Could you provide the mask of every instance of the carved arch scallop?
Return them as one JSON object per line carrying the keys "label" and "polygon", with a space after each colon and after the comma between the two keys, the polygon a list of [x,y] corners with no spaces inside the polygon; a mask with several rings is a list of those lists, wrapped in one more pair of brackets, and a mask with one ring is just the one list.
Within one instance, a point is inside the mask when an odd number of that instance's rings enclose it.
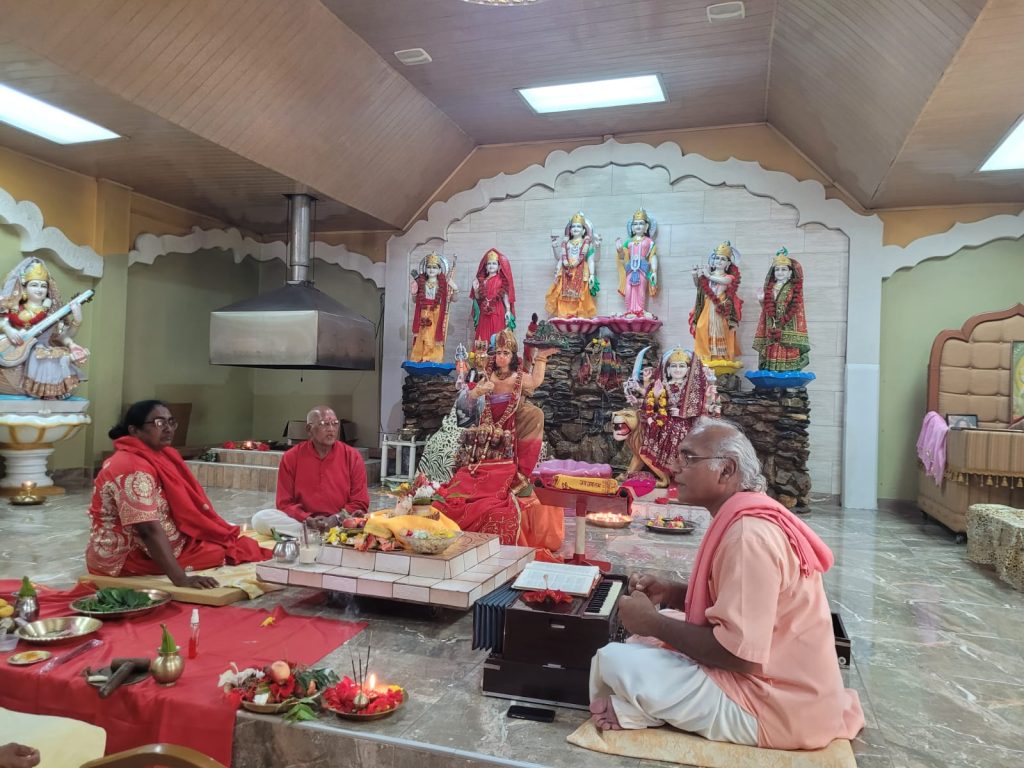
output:
{"label": "carved arch scallop", "polygon": [[28,200],[18,201],[0,187],[0,221],[14,228],[20,236],[20,247],[23,252],[31,254],[41,251],[53,256],[66,267],[92,278],[102,278],[104,264],[103,259],[92,247],[75,244],[58,227],[45,227],[42,212],[36,204]]}
{"label": "carved arch scallop", "polygon": [[[233,252],[235,263],[239,263],[247,257],[260,261],[280,260],[287,262],[287,245],[282,241],[265,243],[243,235],[236,228],[209,230],[194,227],[190,233],[184,236],[143,234],[137,237],[134,249],[129,252],[129,264],[153,264],[156,258],[171,253],[192,253],[202,250],[215,249]],[[365,255],[348,250],[345,245],[332,245],[315,241],[313,258],[357,273],[380,288],[385,287],[385,264],[374,262]]]}

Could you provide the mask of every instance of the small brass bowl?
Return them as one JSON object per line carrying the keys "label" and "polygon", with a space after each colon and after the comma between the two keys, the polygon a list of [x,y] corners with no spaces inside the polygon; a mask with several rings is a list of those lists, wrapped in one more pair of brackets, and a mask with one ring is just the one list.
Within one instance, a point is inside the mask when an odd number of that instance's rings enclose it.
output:
{"label": "small brass bowl", "polygon": [[58,617],[38,620],[17,628],[15,632],[19,638],[29,643],[46,644],[66,642],[84,637],[97,631],[103,626],[103,622],[91,617],[76,616],[72,617]]}

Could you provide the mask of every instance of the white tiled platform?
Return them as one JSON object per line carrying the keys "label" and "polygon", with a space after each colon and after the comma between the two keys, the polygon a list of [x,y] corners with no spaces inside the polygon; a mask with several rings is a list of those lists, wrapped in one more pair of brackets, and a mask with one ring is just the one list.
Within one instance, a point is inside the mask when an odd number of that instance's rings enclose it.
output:
{"label": "white tiled platform", "polygon": [[349,548],[325,546],[314,565],[270,563],[257,565],[257,575],[262,581],[464,609],[470,608],[476,600],[517,575],[536,556],[533,548],[501,545],[496,535],[466,532],[447,552],[437,555],[424,555],[408,552],[359,552]]}

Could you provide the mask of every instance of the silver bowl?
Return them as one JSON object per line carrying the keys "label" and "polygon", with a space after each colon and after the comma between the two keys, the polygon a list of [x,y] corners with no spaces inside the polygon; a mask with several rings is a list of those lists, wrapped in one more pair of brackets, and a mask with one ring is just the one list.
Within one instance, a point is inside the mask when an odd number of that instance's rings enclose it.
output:
{"label": "silver bowl", "polygon": [[93,617],[73,616],[75,617],[58,617],[39,620],[17,628],[15,632],[19,638],[29,643],[46,644],[65,642],[84,637],[97,631],[103,626],[103,622]]}
{"label": "silver bowl", "polygon": [[69,606],[74,612],[89,616],[104,619],[112,619],[132,615],[138,615],[146,613],[171,601],[172,597],[167,591],[156,589],[136,589],[135,591],[147,595],[153,602],[149,605],[137,608],[112,611],[99,611],[83,609],[79,606],[92,597],[83,597],[71,602]]}

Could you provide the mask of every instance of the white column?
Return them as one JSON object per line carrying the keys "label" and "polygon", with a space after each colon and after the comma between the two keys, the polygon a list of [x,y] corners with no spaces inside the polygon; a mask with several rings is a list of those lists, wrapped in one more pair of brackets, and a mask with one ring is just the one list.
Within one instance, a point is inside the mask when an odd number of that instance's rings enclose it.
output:
{"label": "white column", "polygon": [[10,449],[0,449],[0,455],[5,459],[6,474],[0,481],[0,488],[9,489],[20,489],[24,481],[34,481],[38,488],[50,487],[54,485],[53,480],[47,475],[47,463],[54,450],[52,446],[41,448],[24,450]]}

